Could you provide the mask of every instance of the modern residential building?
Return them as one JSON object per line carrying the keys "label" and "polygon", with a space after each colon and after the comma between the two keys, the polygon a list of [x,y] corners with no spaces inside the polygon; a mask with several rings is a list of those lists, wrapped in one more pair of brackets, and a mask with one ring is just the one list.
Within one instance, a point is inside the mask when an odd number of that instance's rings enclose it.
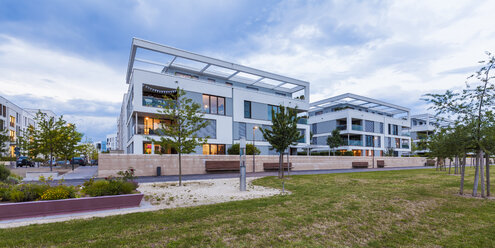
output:
{"label": "modern residential building", "polygon": [[[158,111],[163,103],[163,95],[174,95],[178,86],[186,92],[186,96],[202,106],[202,110],[210,124],[197,134],[203,137],[209,136],[207,144],[197,147],[195,153],[212,155],[219,154],[226,154],[227,149],[243,137],[249,142],[255,142],[262,154],[272,154],[276,152],[269,149],[271,145],[263,139],[259,127],[268,128],[271,124],[271,111],[277,111],[279,105],[298,109],[302,113],[309,110],[309,83],[288,77],[217,59],[135,38],[132,43],[126,79],[128,90],[124,97],[118,123],[117,142],[119,149],[130,154],[174,153],[173,149],[165,150],[151,142],[147,137],[153,137],[155,130],[162,125],[175,121],[161,118]],[[298,144],[299,148],[309,145],[309,127],[304,118],[297,127],[305,136]],[[297,147],[293,147],[292,153],[296,151]]]}
{"label": "modern residential building", "polygon": [[[422,140],[426,140],[430,135],[434,134],[437,129],[441,127],[446,127],[453,123],[451,120],[439,117],[430,114],[424,113],[426,114],[412,115],[411,118],[411,125],[410,132],[412,143],[416,145]],[[414,151],[414,154],[424,155],[429,150],[423,149]]]}
{"label": "modern residential building", "polygon": [[107,150],[107,145],[106,140],[102,140],[104,141],[99,141],[93,142],[94,147],[95,147],[98,152],[106,152]]}
{"label": "modern residential building", "polygon": [[374,156],[383,156],[386,150],[393,149],[395,156],[402,156],[411,152],[411,139],[407,131],[410,126],[410,109],[405,107],[400,106],[374,99],[349,93],[311,103],[309,113],[309,122],[313,136],[312,143],[313,151],[328,151],[329,149],[326,142],[327,138],[334,129],[338,129],[345,143],[345,145],[336,149],[342,151],[353,151],[355,156],[372,156],[374,151]]}
{"label": "modern residential building", "polygon": [[44,109],[24,109],[28,112],[33,116],[36,117],[36,114],[39,112],[46,114],[46,116],[49,118],[53,118],[51,117],[55,118],[56,116],[56,115],[53,111]]}
{"label": "modern residential building", "polygon": [[28,110],[20,107],[0,95],[0,130],[4,131],[5,130],[10,137],[10,141],[8,145],[8,152],[5,154],[0,154],[0,156],[15,156],[15,149],[18,138],[30,125],[36,126],[35,116]]}
{"label": "modern residential building", "polygon": [[117,135],[116,133],[114,134],[110,134],[106,136],[106,147],[107,151],[114,150],[118,150],[117,143]]}

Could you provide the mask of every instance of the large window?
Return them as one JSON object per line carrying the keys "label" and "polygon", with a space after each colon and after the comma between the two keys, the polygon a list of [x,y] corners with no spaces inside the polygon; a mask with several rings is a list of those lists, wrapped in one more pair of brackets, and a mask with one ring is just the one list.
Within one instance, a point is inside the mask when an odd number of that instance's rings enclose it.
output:
{"label": "large window", "polygon": [[207,95],[203,95],[203,109],[205,113],[223,115],[225,115],[225,99],[226,98],[222,97]]}
{"label": "large window", "polygon": [[244,118],[251,118],[251,102],[249,101],[244,101]]}
{"label": "large window", "polygon": [[268,105],[268,120],[272,120],[272,113],[278,113],[279,111],[279,107],[277,106],[272,105]]}
{"label": "large window", "polygon": [[203,155],[225,155],[225,145],[223,144],[204,144],[203,147]]}
{"label": "large window", "polygon": [[10,125],[11,127],[15,127],[15,117],[11,116],[10,117]]}
{"label": "large window", "polygon": [[10,140],[11,142],[15,142],[16,140],[16,132],[12,130],[10,130]]}

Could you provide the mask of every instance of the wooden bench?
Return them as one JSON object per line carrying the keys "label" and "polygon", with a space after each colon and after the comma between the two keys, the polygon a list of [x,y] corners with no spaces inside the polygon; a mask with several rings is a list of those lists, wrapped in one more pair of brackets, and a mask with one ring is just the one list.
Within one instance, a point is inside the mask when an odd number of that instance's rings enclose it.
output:
{"label": "wooden bench", "polygon": [[[278,170],[279,168],[279,163],[263,163],[263,166],[264,170]],[[287,163],[283,163],[283,169],[287,169],[288,168]],[[292,163],[289,163],[290,168],[292,169]]]}
{"label": "wooden bench", "polygon": [[385,161],[383,160],[377,160],[377,167],[380,168],[384,168],[385,166]]}
{"label": "wooden bench", "polygon": [[352,168],[368,168],[368,162],[352,162]]}
{"label": "wooden bench", "polygon": [[207,172],[224,171],[239,171],[240,169],[240,161],[205,161],[205,168]]}

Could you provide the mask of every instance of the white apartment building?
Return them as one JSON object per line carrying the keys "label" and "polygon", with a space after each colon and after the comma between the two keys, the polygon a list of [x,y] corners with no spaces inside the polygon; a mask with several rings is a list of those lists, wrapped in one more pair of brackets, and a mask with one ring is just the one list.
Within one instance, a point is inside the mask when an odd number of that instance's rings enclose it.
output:
{"label": "white apartment building", "polygon": [[[422,140],[426,140],[431,135],[435,133],[438,128],[450,126],[453,122],[451,120],[439,117],[430,114],[424,113],[426,114],[411,115],[411,124],[410,133],[413,144],[416,144]],[[413,153],[423,155],[429,150],[418,150]]]}
{"label": "white apartment building", "polygon": [[[149,141],[148,137],[155,137],[154,132],[162,124],[170,123],[174,120],[161,119],[158,112],[164,95],[173,94],[178,86],[186,92],[186,96],[202,106],[202,110],[209,122],[209,126],[200,131],[198,135],[204,137],[209,136],[208,144],[196,148],[196,154],[226,154],[229,147],[244,137],[248,142],[254,142],[263,154],[275,154],[275,150],[269,150],[270,146],[263,138],[258,127],[267,128],[271,125],[271,112],[277,110],[279,105],[298,109],[300,113],[307,112],[309,108],[309,83],[307,82],[213,58],[139,39],[133,38],[126,79],[128,90],[123,99],[120,116],[118,122],[117,141],[118,149],[130,154],[174,153],[173,149],[165,150]],[[305,136],[291,152],[295,153],[298,147],[309,146],[309,127],[304,118],[297,127]]]}
{"label": "white apartment building", "polygon": [[393,149],[395,156],[402,156],[411,152],[411,139],[407,130],[410,128],[410,109],[405,107],[400,106],[374,99],[349,93],[318,101],[310,104],[309,117],[308,123],[311,125],[311,131],[314,135],[311,143],[314,151],[328,151],[329,149],[326,142],[327,138],[334,129],[338,129],[345,143],[345,145],[336,149],[340,151],[353,151],[355,156],[372,156],[374,151],[374,156],[383,156],[385,151],[389,149]]}
{"label": "white apartment building", "polygon": [[35,125],[35,116],[25,109],[18,106],[0,95],[0,130],[4,131],[5,129],[10,137],[10,143],[6,146],[8,146],[8,150],[6,154],[0,154],[0,156],[15,156],[15,149],[17,140],[20,135],[31,125]]}
{"label": "white apartment building", "polygon": [[106,149],[107,151],[114,150],[118,150],[117,141],[117,135],[116,133],[114,134],[110,134],[106,136]]}

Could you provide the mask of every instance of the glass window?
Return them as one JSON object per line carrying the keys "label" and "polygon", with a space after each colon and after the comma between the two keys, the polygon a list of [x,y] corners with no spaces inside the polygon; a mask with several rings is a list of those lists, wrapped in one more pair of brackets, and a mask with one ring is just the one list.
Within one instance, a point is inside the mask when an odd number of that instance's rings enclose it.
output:
{"label": "glass window", "polygon": [[11,127],[15,127],[15,117],[11,116],[10,117],[10,125]]}
{"label": "glass window", "polygon": [[203,95],[203,109],[205,113],[210,113],[210,109],[209,96],[207,95]]}
{"label": "glass window", "polygon": [[275,112],[273,113],[278,113],[279,109],[279,107],[278,106],[268,105],[268,120],[270,120],[271,122],[272,118],[272,113]]}
{"label": "glass window", "polygon": [[4,104],[3,109],[3,117],[6,117],[6,107]]}
{"label": "glass window", "polygon": [[211,144],[210,147],[210,155],[216,155],[217,153],[217,145],[215,144]]}
{"label": "glass window", "polygon": [[216,96],[210,96],[210,110],[211,114],[216,114],[218,113],[218,109],[217,98]]}
{"label": "glass window", "polygon": [[208,155],[210,154],[209,145],[210,144],[204,144],[203,147],[203,155]]}
{"label": "glass window", "polygon": [[244,118],[251,118],[251,102],[249,101],[244,101]]}
{"label": "glass window", "polygon": [[223,115],[225,115],[225,98],[221,97],[218,97],[218,114]]}
{"label": "glass window", "polygon": [[217,146],[218,148],[217,154],[221,155],[225,155],[225,145],[219,145]]}
{"label": "glass window", "polygon": [[152,144],[150,143],[143,143],[143,154],[151,154],[152,152]]}

